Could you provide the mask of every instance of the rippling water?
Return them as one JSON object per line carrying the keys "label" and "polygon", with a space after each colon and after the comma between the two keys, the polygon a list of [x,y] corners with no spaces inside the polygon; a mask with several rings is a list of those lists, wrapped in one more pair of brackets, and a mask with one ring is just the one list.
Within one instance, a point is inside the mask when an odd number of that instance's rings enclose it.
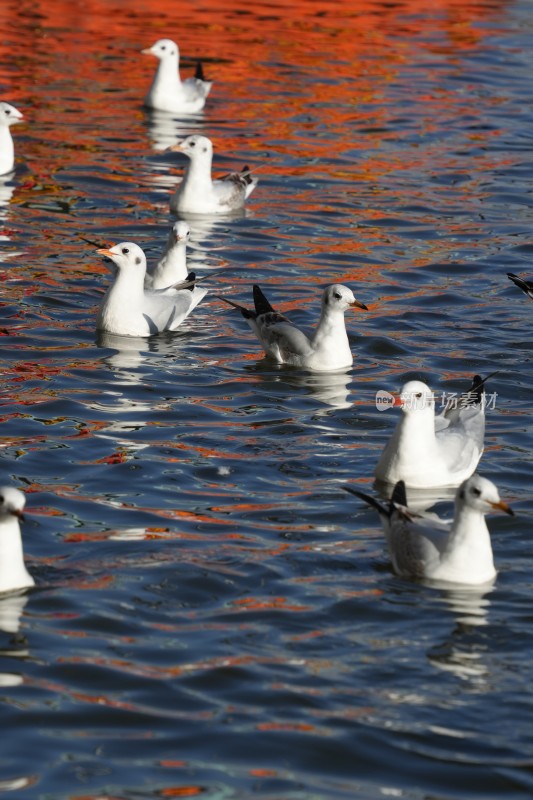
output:
{"label": "rippling water", "polygon": [[[0,190],[2,311],[0,323],[2,481],[26,489],[29,513],[24,528],[27,561],[39,587],[33,594],[0,602],[0,702],[3,724],[0,791],[28,798],[126,799],[179,797],[329,800],[333,798],[530,798],[533,788],[530,498],[531,488],[532,303],[505,278],[507,270],[532,276],[533,15],[528,1],[479,0],[329,2],[233,4],[225,0],[185,4],[161,0],[7,3],[1,6],[0,94],[23,111],[27,122],[15,128],[17,172]],[[495,481],[518,516],[490,518],[499,577],[489,594],[439,590],[393,577],[375,515],[340,489],[348,480],[369,487],[377,458],[398,417],[374,409],[377,389],[397,390],[408,375],[422,377],[438,392],[463,391],[472,374],[495,371],[481,472]],[[146,340],[95,337],[95,312],[110,277],[95,247],[134,239],[156,260],[172,223],[167,201],[185,161],[165,148],[192,129],[214,140],[216,170],[256,167],[260,183],[241,219],[192,224],[191,262],[200,274],[215,270],[206,299],[179,332]],[[241,316],[214,297],[219,292],[248,303],[254,281],[300,325],[314,325],[323,285],[346,282],[371,309],[348,317],[355,367],[336,377],[277,367],[265,359]],[[141,103],[155,65],[138,53],[163,35],[180,41],[185,74],[199,56],[215,83],[205,114],[185,122],[143,112]]]}

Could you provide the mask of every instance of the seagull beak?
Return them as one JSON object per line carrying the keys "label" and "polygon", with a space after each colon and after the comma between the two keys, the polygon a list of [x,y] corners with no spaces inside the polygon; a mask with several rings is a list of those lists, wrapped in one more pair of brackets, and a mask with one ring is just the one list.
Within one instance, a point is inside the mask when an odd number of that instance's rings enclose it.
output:
{"label": "seagull beak", "polygon": [[151,48],[147,48],[140,51],[143,54],[148,55],[152,55],[152,50]]}
{"label": "seagull beak", "polygon": [[10,511],[11,514],[16,517],[22,522],[25,518],[22,510],[18,509],[14,509]]}
{"label": "seagull beak", "polygon": [[103,256],[105,256],[112,259],[115,254],[111,250],[106,248],[101,248],[103,249],[97,249],[96,252],[97,253]]}
{"label": "seagull beak", "polygon": [[349,304],[353,307],[357,307],[364,310],[368,310],[368,308],[365,304],[360,301],[356,299],[351,303]]}
{"label": "seagull beak", "polygon": [[514,516],[514,513],[510,506],[505,502],[501,500],[499,502],[495,503],[490,503],[490,504],[494,509],[498,509],[510,515]]}
{"label": "seagull beak", "polygon": [[167,148],[167,152],[179,152],[183,150],[183,144],[184,140],[179,140],[176,144],[171,146]]}
{"label": "seagull beak", "polygon": [[403,405],[403,401],[401,397],[402,396],[395,396],[393,399],[392,406],[395,407],[402,407]]}

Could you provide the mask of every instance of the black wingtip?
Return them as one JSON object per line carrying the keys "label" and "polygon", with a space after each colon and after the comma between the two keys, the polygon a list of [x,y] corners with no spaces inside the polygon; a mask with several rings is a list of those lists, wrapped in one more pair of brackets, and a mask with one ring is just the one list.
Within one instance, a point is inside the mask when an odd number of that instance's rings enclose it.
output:
{"label": "black wingtip", "polygon": [[249,184],[253,182],[253,181],[250,169],[248,165],[245,165],[242,169],[240,175],[241,173],[241,178],[246,182],[244,183]]}
{"label": "black wingtip", "polygon": [[355,489],[350,486],[342,486],[343,490],[357,497],[362,500],[368,505],[372,507],[376,510],[381,514],[389,516],[389,511],[383,506],[376,499],[369,495],[365,493]]}
{"label": "black wingtip", "polygon": [[490,373],[484,378],[477,374],[473,376],[471,385],[465,393],[461,396],[460,405],[462,408],[482,403],[485,390],[485,385],[488,380],[498,374],[500,370],[497,370]]}
{"label": "black wingtip", "polygon": [[268,313],[275,313],[275,309],[271,305],[267,299],[258,285],[253,285],[253,295],[255,310],[257,315]]}
{"label": "black wingtip", "polygon": [[519,288],[529,296],[533,298],[533,282],[521,278],[513,273],[507,273],[507,277]]}
{"label": "black wingtip", "polygon": [[399,480],[395,485],[390,499],[391,505],[397,504],[406,507],[407,503],[406,486],[404,480]]}
{"label": "black wingtip", "polygon": [[206,80],[205,75],[203,70],[203,66],[201,61],[198,61],[196,66],[195,77],[197,79],[205,82]]}
{"label": "black wingtip", "polygon": [[186,288],[192,292],[193,290],[194,292],[196,277],[196,273],[194,272],[189,272],[186,278],[186,281],[191,283],[192,284]]}

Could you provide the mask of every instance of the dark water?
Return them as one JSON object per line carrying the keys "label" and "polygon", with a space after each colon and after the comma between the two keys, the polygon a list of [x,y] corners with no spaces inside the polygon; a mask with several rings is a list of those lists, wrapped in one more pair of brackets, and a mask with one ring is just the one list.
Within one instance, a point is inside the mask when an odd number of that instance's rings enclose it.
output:
{"label": "dark water", "polygon": [[[29,596],[0,602],[1,792],[27,798],[121,799],[185,797],[321,800],[332,798],[530,798],[533,791],[533,561],[531,541],[532,303],[507,280],[506,271],[533,276],[533,6],[527,2],[396,2],[265,4],[146,2],[7,2],[1,8],[0,94],[23,111],[27,123],[14,129],[18,167],[13,182],[1,187],[1,325],[10,333],[0,337],[2,481],[27,490],[26,554],[39,588]],[[375,410],[375,391],[397,389],[408,375],[422,377],[437,391],[463,391],[472,374],[495,371],[481,473],[493,479],[518,516],[490,518],[499,577],[488,595],[442,591],[393,577],[375,516],[340,489],[348,480],[370,487],[375,463],[397,416]],[[210,294],[179,332],[147,340],[95,339],[95,313],[109,277],[94,247],[134,239],[156,260],[171,224],[167,199],[184,161],[164,149],[187,130],[202,131],[214,140],[216,170],[256,166],[260,182],[243,219],[194,226],[190,260],[199,273],[224,268],[209,284]],[[313,326],[323,285],[343,281],[371,308],[347,319],[356,365],[343,376],[314,375],[268,363],[239,314],[212,296],[219,291],[248,302],[254,281],[299,324]],[[206,113],[188,123],[147,115],[140,106],[155,64],[137,53],[164,35],[180,41],[186,75],[199,55],[215,83]]]}

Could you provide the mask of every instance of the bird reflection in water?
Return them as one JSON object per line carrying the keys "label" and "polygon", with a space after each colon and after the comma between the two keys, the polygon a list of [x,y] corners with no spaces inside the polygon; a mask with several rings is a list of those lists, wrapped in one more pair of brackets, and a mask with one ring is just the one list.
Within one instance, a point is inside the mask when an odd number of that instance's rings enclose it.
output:
{"label": "bird reflection in water", "polygon": [[151,110],[146,110],[145,117],[145,121],[151,143],[154,150],[159,152],[164,151],[175,145],[183,138],[194,133],[200,133],[204,127],[204,116],[202,112],[187,115],[186,117],[179,117],[177,114],[168,112]]}
{"label": "bird reflection in water", "polygon": [[490,667],[487,658],[489,649],[484,637],[478,629],[488,626],[490,622],[489,616],[491,603],[489,596],[494,588],[494,580],[482,586],[474,588],[463,587],[443,588],[439,601],[449,609],[455,620],[455,626],[444,640],[430,649],[427,655],[431,664],[439,669],[454,673],[459,678],[474,682],[480,687],[488,682]]}
{"label": "bird reflection in water", "polygon": [[[0,646],[0,656],[23,659],[30,655],[26,638],[20,631],[24,609],[29,599],[28,592],[13,592],[0,596],[0,631],[9,635],[7,643]],[[21,673],[5,671],[0,668],[0,687],[21,685],[24,679]]]}
{"label": "bird reflection in water", "polygon": [[349,398],[352,379],[351,371],[340,371],[336,372],[310,372],[302,373],[294,372],[288,376],[284,374],[284,378],[290,385],[304,389],[308,395],[318,402],[331,407],[340,409],[352,407],[353,403]]}

